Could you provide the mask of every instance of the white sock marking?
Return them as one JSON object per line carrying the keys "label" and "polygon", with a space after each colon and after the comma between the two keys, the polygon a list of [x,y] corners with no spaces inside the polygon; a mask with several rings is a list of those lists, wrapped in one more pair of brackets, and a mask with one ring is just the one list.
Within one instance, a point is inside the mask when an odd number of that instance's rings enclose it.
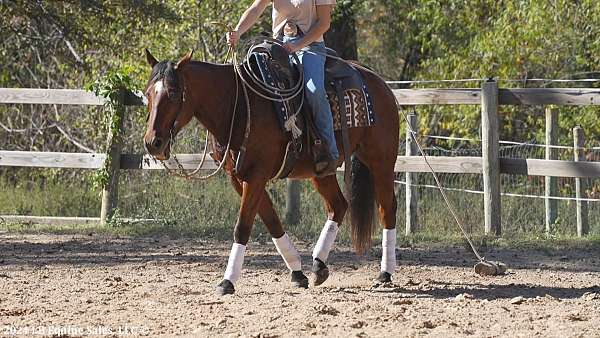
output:
{"label": "white sock marking", "polygon": [[312,254],[313,258],[319,258],[322,262],[326,262],[335,240],[339,229],[337,222],[331,220],[327,220],[320,234],[320,236],[314,249]]}
{"label": "white sock marking", "polygon": [[383,229],[382,244],[382,248],[381,271],[383,271],[392,274],[394,273],[396,266],[396,254],[395,250],[396,244],[396,228],[392,229]]}
{"label": "white sock marking", "polygon": [[227,267],[223,278],[228,280],[234,284],[238,281],[240,277],[243,264],[246,247],[245,245],[234,243],[232,247],[228,261]]}
{"label": "white sock marking", "polygon": [[291,241],[287,233],[284,233],[283,237],[277,238],[272,238],[277,250],[282,257],[287,266],[290,271],[301,271],[301,258],[298,252]]}

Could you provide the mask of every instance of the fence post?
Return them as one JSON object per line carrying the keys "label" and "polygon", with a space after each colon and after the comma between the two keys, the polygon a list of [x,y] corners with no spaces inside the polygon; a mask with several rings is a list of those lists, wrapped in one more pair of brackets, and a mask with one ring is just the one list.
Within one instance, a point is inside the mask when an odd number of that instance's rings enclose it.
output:
{"label": "fence post", "polygon": [[[585,178],[575,178],[576,200],[577,222],[577,235],[581,237],[588,234],[589,230],[588,215],[588,202],[579,200],[585,196],[586,185]],[[578,162],[581,161],[585,161],[585,158],[583,148],[585,144],[584,134],[581,127],[578,126],[573,129],[574,145],[574,161]]]}
{"label": "fence post", "polygon": [[[548,198],[557,196],[557,177],[547,176],[545,178],[545,224],[546,232],[550,234],[551,226],[555,224],[557,217],[557,200]],[[545,112],[546,128],[545,145],[546,143],[545,154],[546,160],[557,160],[557,152],[555,148],[550,147],[557,144],[557,131],[558,127],[557,123],[558,119],[558,110],[555,108],[546,108]]]}
{"label": "fence post", "polygon": [[485,234],[501,235],[501,205],[500,182],[499,149],[499,132],[498,109],[498,85],[494,80],[490,80],[483,83],[481,100],[482,110],[482,157],[484,196]]}
{"label": "fence post", "polygon": [[300,183],[302,183],[298,180],[287,179],[286,196],[285,219],[285,223],[289,225],[295,225],[299,223],[300,217],[300,205],[301,201],[300,196],[300,192],[301,188]]}
{"label": "fence post", "polygon": [[117,129],[116,134],[109,130],[107,142],[108,144],[108,150],[107,155],[111,160],[106,168],[108,176],[108,181],[103,188],[102,195],[102,202],[100,218],[101,224],[105,225],[114,215],[114,213],[118,205],[118,189],[120,165],[120,160],[122,149],[122,134],[125,106],[124,107],[125,92],[120,92],[119,103],[116,107],[115,116],[118,120]]}
{"label": "fence post", "polygon": [[[418,220],[418,191],[416,187],[412,186],[418,183],[417,180],[417,173],[405,172],[405,234],[408,235],[412,234],[417,228]],[[411,129],[416,132],[418,131],[418,121],[416,113],[407,115],[406,138],[406,148],[405,152],[406,156],[413,156],[417,155],[417,147],[411,136]]]}

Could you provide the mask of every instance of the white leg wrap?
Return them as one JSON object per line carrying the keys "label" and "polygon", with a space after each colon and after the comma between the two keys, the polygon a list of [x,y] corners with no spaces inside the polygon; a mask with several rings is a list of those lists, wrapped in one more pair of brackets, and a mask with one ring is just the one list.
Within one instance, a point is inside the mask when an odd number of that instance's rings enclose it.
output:
{"label": "white leg wrap", "polygon": [[327,220],[320,234],[320,236],[314,249],[312,254],[313,258],[319,258],[322,262],[326,262],[330,251],[336,238],[339,228],[337,223],[331,220]]}
{"label": "white leg wrap", "polygon": [[392,229],[383,229],[382,244],[382,250],[381,271],[386,272],[393,274],[395,270],[396,266],[396,254],[395,250],[396,244],[396,228]]}
{"label": "white leg wrap", "polygon": [[228,280],[232,283],[235,284],[240,277],[245,254],[246,246],[238,243],[234,243],[232,247],[228,261],[227,267],[223,278]]}
{"label": "white leg wrap", "polygon": [[282,257],[290,271],[301,271],[301,260],[300,256],[298,252],[291,241],[287,233],[284,233],[283,237],[277,238],[272,238],[273,241],[277,250]]}

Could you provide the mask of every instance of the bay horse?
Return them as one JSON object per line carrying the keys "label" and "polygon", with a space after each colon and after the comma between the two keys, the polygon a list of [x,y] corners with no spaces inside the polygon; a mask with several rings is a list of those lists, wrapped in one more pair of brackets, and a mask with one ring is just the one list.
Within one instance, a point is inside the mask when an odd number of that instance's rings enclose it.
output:
{"label": "bay horse", "polygon": [[[144,92],[148,102],[148,116],[144,145],[149,154],[159,160],[168,160],[173,137],[195,117],[214,137],[220,145],[228,144],[231,129],[230,149],[234,153],[238,152],[244,140],[248,106],[252,125],[246,142],[245,159],[235,171],[232,165],[224,166],[232,184],[241,197],[241,203],[233,234],[234,240],[223,280],[216,286],[217,293],[221,295],[235,293],[234,285],[240,277],[246,246],[249,240],[256,213],[260,216],[291,273],[291,284],[297,287],[308,288],[308,279],[302,271],[300,257],[285,230],[264,187],[280,170],[288,141],[285,131],[281,129],[272,102],[248,90],[248,102],[236,86],[240,85],[233,65],[192,61],[192,51],[176,62],[158,60],[146,49],[146,60],[152,68],[151,75]],[[359,67],[372,99],[376,122],[374,126],[349,129],[350,149],[343,149],[340,132],[335,133],[340,154],[352,154],[351,196],[346,200],[335,176],[316,177],[312,154],[304,149],[290,176],[293,179],[310,179],[324,201],[328,218],[312,253],[313,261],[314,286],[322,284],[330,275],[326,264],[328,256],[347,211],[349,211],[352,242],[356,251],[361,254],[370,247],[375,224],[375,203],[378,207],[380,222],[383,226],[382,253],[381,267],[377,280],[389,283],[396,266],[395,248],[396,244],[396,198],[394,194],[394,169],[399,141],[399,121],[398,108],[393,94],[382,78],[373,72]],[[341,166],[344,155],[337,162]]]}

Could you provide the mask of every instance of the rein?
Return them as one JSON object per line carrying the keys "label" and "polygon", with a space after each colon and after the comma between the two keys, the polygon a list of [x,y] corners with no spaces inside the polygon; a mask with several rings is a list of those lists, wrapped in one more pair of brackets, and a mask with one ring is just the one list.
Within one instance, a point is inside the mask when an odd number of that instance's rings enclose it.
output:
{"label": "rein", "polygon": [[[207,129],[206,140],[202,158],[198,166],[192,172],[186,172],[182,165],[175,154],[173,154],[173,159],[178,166],[178,170],[174,170],[168,167],[164,161],[160,161],[163,167],[172,175],[191,180],[206,180],[216,175],[219,171],[223,169],[225,162],[230,150],[231,142],[238,104],[240,81],[246,104],[247,116],[243,142],[235,162],[235,170],[239,172],[244,159],[244,155],[246,150],[246,144],[249,137],[251,126],[251,110],[248,92],[248,88],[257,95],[270,101],[281,102],[285,103],[301,95],[301,102],[298,106],[297,111],[287,119],[285,126],[286,130],[290,131],[295,137],[299,137],[302,132],[296,125],[296,120],[304,102],[304,80],[302,68],[299,69],[300,76],[298,80],[292,88],[288,89],[276,87],[260,79],[252,70],[250,64],[250,57],[255,50],[259,47],[256,41],[258,40],[283,46],[281,41],[270,38],[256,38],[251,40],[253,44],[249,49],[241,63],[239,63],[237,53],[233,47],[229,47],[226,57],[226,63],[231,55],[231,62],[234,68],[236,84],[236,92],[232,118],[229,132],[228,141],[224,157],[220,162],[218,168],[208,175],[202,176],[195,176],[201,171],[206,159],[208,144],[208,138],[210,134]],[[171,129],[171,134],[170,141],[171,145],[175,145],[175,136]],[[292,54],[298,65],[302,67],[296,54]],[[246,80],[245,74],[250,80]]]}
{"label": "rein", "polygon": [[[178,167],[178,171],[173,170],[166,165],[165,161],[159,161],[169,174],[190,180],[192,179],[197,180],[206,180],[218,174],[223,168],[226,161],[226,157],[230,150],[231,142],[237,110],[239,93],[239,85],[237,72],[235,76],[236,88],[236,92],[231,123],[229,131],[228,140],[224,158],[220,162],[218,167],[210,174],[202,176],[196,176],[197,173],[201,171],[206,159],[208,145],[208,141],[210,133],[207,129],[206,133],[205,144],[201,160],[198,166],[191,172],[187,172],[177,158],[175,153],[173,155],[173,159]],[[231,46],[229,48],[225,59],[228,59],[231,51],[232,59],[235,63],[236,53]],[[249,105],[247,91],[243,88],[247,104],[248,112],[248,122],[250,118],[250,107]],[[175,144],[175,134],[174,136],[171,128],[170,137],[170,142],[171,146]]]}

